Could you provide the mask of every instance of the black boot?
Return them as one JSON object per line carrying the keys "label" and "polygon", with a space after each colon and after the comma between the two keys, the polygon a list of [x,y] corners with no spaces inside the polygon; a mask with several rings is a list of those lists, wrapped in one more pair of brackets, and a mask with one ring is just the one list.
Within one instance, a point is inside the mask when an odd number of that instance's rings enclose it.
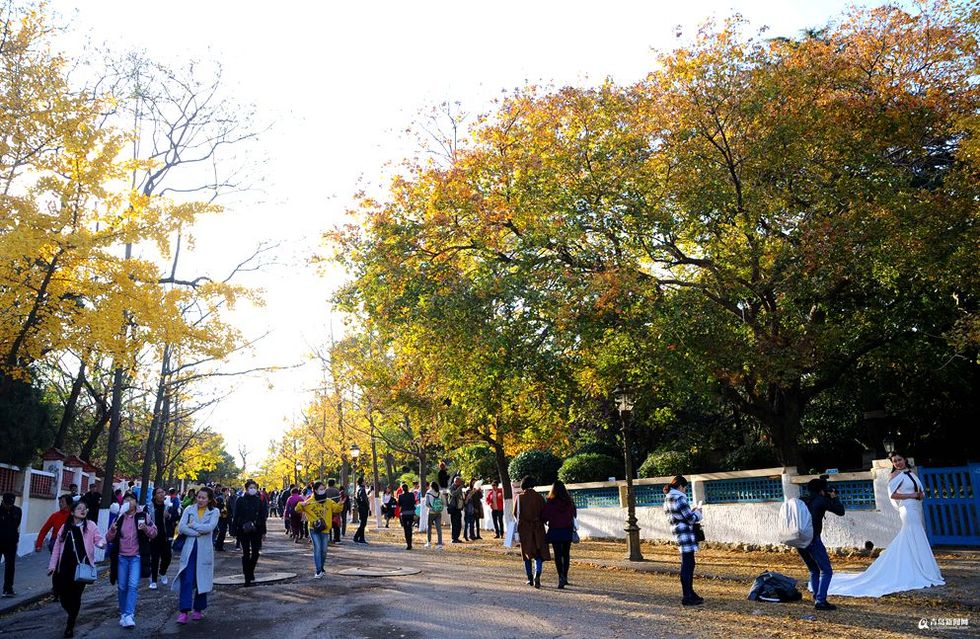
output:
{"label": "black boot", "polygon": [[540,572],[535,574],[534,580],[534,584],[533,584],[536,589],[540,589],[540,580],[541,574]]}

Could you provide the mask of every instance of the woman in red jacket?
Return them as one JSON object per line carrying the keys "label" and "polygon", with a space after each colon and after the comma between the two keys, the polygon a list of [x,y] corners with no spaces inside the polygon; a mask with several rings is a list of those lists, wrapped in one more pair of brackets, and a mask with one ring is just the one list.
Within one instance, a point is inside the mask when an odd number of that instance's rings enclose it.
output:
{"label": "woman in red jacket", "polygon": [[74,581],[76,569],[80,562],[95,566],[94,552],[96,547],[105,548],[105,542],[96,524],[87,520],[88,506],[80,501],[74,505],[69,519],[58,532],[49,563],[48,574],[53,576],[57,584],[60,602],[68,616],[64,637],[73,637],[74,627],[80,607],[80,603],[85,584]]}

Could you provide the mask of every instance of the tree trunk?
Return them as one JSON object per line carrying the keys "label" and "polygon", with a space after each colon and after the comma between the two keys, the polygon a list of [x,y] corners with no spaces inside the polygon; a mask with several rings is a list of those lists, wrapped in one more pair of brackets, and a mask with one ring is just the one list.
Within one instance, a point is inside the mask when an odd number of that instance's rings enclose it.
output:
{"label": "tree trunk", "polygon": [[427,452],[424,447],[420,447],[418,455],[419,472],[420,490],[424,493],[426,489],[427,469]]}
{"label": "tree trunk", "polygon": [[69,429],[74,420],[77,403],[79,396],[85,380],[85,371],[86,365],[84,359],[81,364],[77,375],[73,382],[69,397],[66,402],[60,424],[53,443],[53,447],[60,450],[64,449],[65,443]]}
{"label": "tree trunk", "polygon": [[110,504],[113,495],[114,483],[114,476],[118,451],[119,438],[121,422],[121,412],[123,377],[123,370],[120,366],[115,368],[113,376],[112,399],[110,408],[109,425],[109,438],[107,446],[107,456],[104,469],[105,473],[105,478],[103,485],[102,504]]}
{"label": "tree trunk", "polygon": [[395,481],[394,466],[394,457],[390,452],[386,452],[383,457],[387,481],[386,484],[389,487],[393,485]]}
{"label": "tree trunk", "polygon": [[104,430],[105,426],[110,421],[111,412],[100,408],[95,421],[90,430],[89,435],[82,447],[79,453],[80,458],[87,461],[91,461],[92,452],[97,444],[99,438]]}
{"label": "tree trunk", "polygon": [[496,465],[501,486],[503,487],[505,500],[513,498],[512,489],[512,484],[510,480],[507,461],[504,449],[501,443],[495,441],[491,444],[494,450]]}
{"label": "tree trunk", "polygon": [[150,427],[144,447],[144,457],[141,471],[140,482],[143,492],[142,501],[146,502],[147,492],[149,488],[151,470],[154,457],[153,456],[158,431],[161,422],[164,397],[166,392],[168,375],[170,346],[165,344],[162,358],[160,376],[152,413]]}
{"label": "tree trunk", "polygon": [[804,401],[798,385],[789,388],[781,387],[773,387],[770,391],[769,413],[763,417],[763,423],[771,438],[779,461],[785,467],[797,467],[801,460],[799,454],[799,447],[798,442]]}

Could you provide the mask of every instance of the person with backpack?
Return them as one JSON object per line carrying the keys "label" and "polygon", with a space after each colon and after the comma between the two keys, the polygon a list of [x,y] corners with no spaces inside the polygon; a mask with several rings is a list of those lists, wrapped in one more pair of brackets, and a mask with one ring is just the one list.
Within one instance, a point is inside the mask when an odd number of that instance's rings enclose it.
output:
{"label": "person with backpack", "polygon": [[365,537],[365,530],[369,513],[369,498],[364,483],[364,477],[359,477],[356,483],[355,500],[356,510],[358,518],[358,527],[353,537],[353,543],[367,544]]}
{"label": "person with backpack", "polygon": [[152,512],[138,505],[137,496],[131,492],[125,494],[123,503],[120,507],[119,516],[105,534],[108,541],[115,541],[110,556],[110,583],[117,585],[117,591],[120,616],[119,625],[125,628],[135,628],[135,614],[138,596],[139,580],[150,576],[151,540],[157,536],[157,530],[152,517]]}
{"label": "person with backpack", "polygon": [[679,474],[673,478],[670,483],[662,488],[665,494],[664,509],[671,531],[674,535],[681,555],[680,579],[682,591],[682,606],[702,605],[705,600],[693,590],[693,579],[696,562],[695,555],[699,548],[694,526],[703,519],[699,506],[692,509],[685,493],[689,481]]}
{"label": "person with backpack", "polygon": [[321,579],[324,575],[324,562],[330,535],[331,523],[335,514],[341,513],[342,505],[329,497],[328,488],[323,482],[318,481],[313,484],[313,492],[309,498],[295,505],[295,511],[298,516],[305,515],[309,523],[309,534],[312,541],[314,566],[315,570],[314,579]]}
{"label": "person with backpack", "polygon": [[811,479],[807,485],[808,494],[800,499],[807,506],[812,520],[813,538],[809,546],[796,549],[809,570],[811,588],[814,595],[816,610],[829,611],[836,610],[836,606],[827,602],[827,595],[833,575],[832,568],[827,551],[821,539],[821,535],[824,516],[828,511],[840,516],[844,515],[844,507],[833,489],[828,490],[827,480],[822,477]]}
{"label": "person with backpack", "polygon": [[437,532],[437,541],[436,548],[441,550],[443,546],[442,529],[441,522],[444,505],[440,490],[440,485],[437,481],[433,481],[425,495],[426,508],[428,513],[427,524],[427,541],[425,545],[426,548],[431,547],[432,535],[432,529],[435,528]]}

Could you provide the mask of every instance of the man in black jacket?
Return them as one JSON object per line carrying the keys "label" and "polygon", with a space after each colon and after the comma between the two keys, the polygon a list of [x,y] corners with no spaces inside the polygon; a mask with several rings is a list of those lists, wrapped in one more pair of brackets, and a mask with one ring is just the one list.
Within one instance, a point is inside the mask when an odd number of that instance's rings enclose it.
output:
{"label": "man in black jacket", "polygon": [[356,543],[367,544],[365,537],[365,529],[369,513],[369,498],[364,485],[364,479],[361,477],[357,479],[357,487],[355,493],[355,503],[359,519],[359,525],[352,540]]}
{"label": "man in black jacket", "polygon": [[22,516],[22,510],[14,504],[16,496],[12,493],[4,493],[0,505],[0,551],[4,559],[4,566],[3,597],[11,597],[15,595],[13,587],[15,572],[15,564],[17,557],[17,549],[19,541],[19,532]]}
{"label": "man in black jacket", "polygon": [[810,573],[811,588],[814,594],[816,609],[832,611],[837,607],[827,602],[827,595],[833,573],[828,554],[821,538],[823,519],[828,511],[840,516],[844,515],[844,508],[837,495],[835,490],[827,488],[827,480],[822,477],[808,481],[807,485],[809,494],[801,498],[810,511],[813,528],[813,541],[805,548],[797,549]]}
{"label": "man in black jacket", "polygon": [[246,587],[254,585],[255,575],[255,569],[258,559],[262,540],[266,533],[267,506],[258,495],[258,484],[250,479],[246,484],[246,494],[238,498],[235,503],[233,521],[233,527],[237,533],[237,538],[240,542],[243,551],[242,564]]}

